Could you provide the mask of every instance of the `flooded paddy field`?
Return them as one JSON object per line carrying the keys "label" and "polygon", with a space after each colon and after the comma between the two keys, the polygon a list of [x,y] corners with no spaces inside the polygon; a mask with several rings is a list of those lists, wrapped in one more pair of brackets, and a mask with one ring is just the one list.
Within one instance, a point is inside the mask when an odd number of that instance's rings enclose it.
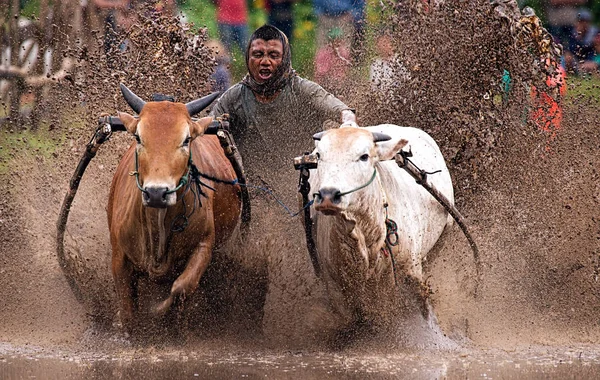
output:
{"label": "flooded paddy field", "polygon": [[137,379],[141,377],[148,379],[192,379],[196,378],[225,379],[237,378],[244,379],[383,379],[397,378],[428,379],[589,379],[600,376],[600,360],[598,347],[581,347],[564,349],[536,347],[510,352],[489,350],[479,351],[400,353],[363,354],[351,352],[341,354],[317,352],[229,352],[223,349],[165,350],[125,350],[117,356],[100,354],[96,352],[74,354],[66,352],[48,353],[38,349],[19,349],[4,345],[0,354],[0,374],[3,379],[48,379],[52,378],[71,379]]}

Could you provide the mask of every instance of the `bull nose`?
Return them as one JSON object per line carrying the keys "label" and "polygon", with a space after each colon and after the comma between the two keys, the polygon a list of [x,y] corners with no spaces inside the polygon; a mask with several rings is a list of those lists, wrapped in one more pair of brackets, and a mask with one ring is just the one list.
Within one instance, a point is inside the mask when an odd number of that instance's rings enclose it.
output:
{"label": "bull nose", "polygon": [[335,205],[340,203],[341,201],[341,193],[338,189],[334,188],[323,188],[319,190],[318,195],[319,200],[317,200],[321,203],[331,203]]}
{"label": "bull nose", "polygon": [[143,200],[144,204],[148,207],[159,208],[165,208],[168,206],[167,201],[167,194],[168,188],[164,187],[145,187],[143,194]]}

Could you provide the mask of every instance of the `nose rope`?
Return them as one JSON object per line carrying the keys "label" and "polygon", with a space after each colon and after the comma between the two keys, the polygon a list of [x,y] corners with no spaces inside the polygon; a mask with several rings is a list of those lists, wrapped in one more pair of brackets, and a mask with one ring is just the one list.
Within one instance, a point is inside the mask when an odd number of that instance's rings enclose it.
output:
{"label": "nose rope", "polygon": [[[173,189],[165,191],[165,195],[171,194],[176,192],[184,186],[185,186],[189,183],[190,169],[193,164],[192,157],[192,153],[190,149],[190,154],[188,160],[188,167],[187,171],[185,175],[180,178],[178,185]],[[130,176],[135,176],[136,180],[136,184],[139,190],[143,193],[148,194],[148,191],[143,188],[140,183],[139,178],[139,165],[137,149],[136,148],[134,158],[135,156],[135,170],[129,173]]]}
{"label": "nose rope", "polygon": [[244,187],[257,189],[271,196],[291,217],[295,217],[301,213],[305,209],[311,206],[315,202],[312,200],[306,204],[303,208],[296,212],[291,211],[289,207],[279,199],[277,197],[270,189],[246,183],[240,183],[237,178],[233,180],[229,181],[220,179],[203,173],[199,173],[200,176],[204,178],[215,182],[220,183],[231,185],[239,185]]}
{"label": "nose rope", "polygon": [[[311,206],[315,202],[312,200],[306,205],[298,211],[294,212],[284,203],[270,190],[266,188],[245,183],[240,183],[238,179],[230,180],[224,180],[202,173],[197,169],[192,160],[192,154],[190,149],[190,153],[188,161],[188,169],[185,175],[181,178],[177,187],[166,191],[165,194],[170,194],[176,192],[190,182],[190,176],[194,177],[200,177],[219,183],[230,185],[239,185],[244,187],[257,189],[269,195],[292,217],[296,217],[305,209]],[[129,175],[136,177],[136,183],[139,190],[144,193],[149,193],[141,185],[139,181],[139,170],[137,149],[135,152],[135,171],[130,172]],[[194,179],[197,183],[198,181],[199,195],[204,195],[201,189],[201,186],[206,187],[215,192],[215,189],[202,182],[198,179]],[[367,184],[362,187],[366,186],[373,181],[374,176]],[[199,196],[193,191],[195,197],[199,199]],[[181,230],[187,226],[187,222],[183,228],[177,228]]]}
{"label": "nose rope", "polygon": [[137,186],[140,191],[145,194],[148,195],[148,191],[143,188],[142,187],[139,181],[139,172],[138,157],[137,150],[136,148],[134,157],[136,158],[134,159],[135,165],[135,170],[129,173],[130,176],[135,176]]}
{"label": "nose rope", "polygon": [[[341,197],[348,194],[355,192],[368,186],[373,182],[377,174],[377,172],[375,168],[369,181],[366,183],[351,190],[341,193],[336,194],[336,197]],[[313,193],[313,198],[320,197],[320,193]]]}

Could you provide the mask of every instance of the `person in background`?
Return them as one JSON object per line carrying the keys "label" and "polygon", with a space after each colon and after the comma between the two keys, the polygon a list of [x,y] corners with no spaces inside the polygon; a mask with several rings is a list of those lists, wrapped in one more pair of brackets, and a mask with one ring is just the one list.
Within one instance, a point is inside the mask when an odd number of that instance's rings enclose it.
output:
{"label": "person in background", "polygon": [[580,66],[580,72],[583,73],[595,75],[597,76],[600,75],[600,32],[597,32],[594,37],[592,43],[593,48],[593,52],[592,56],[583,62]]}
{"label": "person in background", "polygon": [[223,92],[229,88],[231,84],[231,74],[229,70],[230,58],[228,53],[221,42],[217,40],[210,40],[207,44],[207,46],[212,52],[216,64],[215,71],[210,77],[214,82],[211,90],[214,91]]}
{"label": "person in background", "polygon": [[394,87],[398,85],[397,81],[401,79],[407,81],[411,79],[410,73],[400,61],[398,55],[394,53],[393,36],[389,30],[383,30],[377,35],[375,47],[376,51],[376,56],[373,60],[370,67],[370,80],[372,90],[382,93],[386,93],[393,90]]}
{"label": "person in background", "polygon": [[324,46],[328,43],[328,34],[334,28],[339,28],[342,32],[344,40],[342,44],[352,47],[352,51],[359,51],[359,45],[362,41],[366,3],[365,0],[313,0],[313,6],[318,19],[317,30],[317,48]]}
{"label": "person in background", "polygon": [[290,42],[293,40],[293,29],[294,25],[293,20],[293,6],[296,0],[267,0],[266,5],[268,12],[268,23],[282,31],[287,37]]}
{"label": "person in background", "polygon": [[559,41],[564,47],[568,47],[568,42],[573,30],[573,25],[577,22],[578,8],[586,5],[587,0],[543,0],[546,4],[545,9],[547,20],[547,29],[553,36],[557,37]]}
{"label": "person in background", "polygon": [[315,58],[315,72],[314,77],[316,81],[329,85],[342,82],[346,78],[351,64],[350,60],[350,48],[347,42],[343,37],[343,33],[340,28],[334,27],[329,31],[328,36],[329,41],[326,45],[319,48],[316,53]]}
{"label": "person in background", "polygon": [[218,27],[220,38],[228,52],[232,53],[236,45],[242,53],[245,51],[248,35],[248,29],[247,25],[248,19],[248,8],[246,0],[214,0],[216,7],[216,14]]}
{"label": "person in background", "polygon": [[118,50],[118,37],[117,37],[119,29],[119,11],[128,9],[131,5],[129,0],[92,0],[92,4],[94,5],[97,12],[104,14],[104,36],[103,45],[105,53],[109,56]]}
{"label": "person in background", "polygon": [[577,20],[569,39],[568,49],[565,53],[565,61],[567,70],[578,72],[579,68],[579,63],[591,59],[594,53],[593,40],[598,30],[592,23],[592,15],[590,11],[586,9],[580,9],[577,16]]}

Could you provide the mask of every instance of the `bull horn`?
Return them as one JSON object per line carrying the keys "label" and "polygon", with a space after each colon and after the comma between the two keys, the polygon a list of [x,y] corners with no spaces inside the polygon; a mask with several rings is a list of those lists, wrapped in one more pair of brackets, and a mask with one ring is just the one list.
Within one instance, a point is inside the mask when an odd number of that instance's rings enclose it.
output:
{"label": "bull horn", "polygon": [[313,139],[317,141],[320,141],[323,136],[326,132],[327,131],[321,131],[323,132],[319,132],[313,135]]}
{"label": "bull horn", "polygon": [[186,108],[190,116],[194,116],[203,110],[208,106],[218,97],[223,93],[221,92],[215,92],[199,99],[194,100],[190,102],[186,103]]}
{"label": "bull horn", "polygon": [[121,91],[125,99],[131,108],[138,114],[139,114],[146,103],[145,101],[144,101],[130,90],[122,83],[121,82],[120,87]]}
{"label": "bull horn", "polygon": [[373,138],[373,140],[375,143],[383,141],[387,141],[391,140],[391,137],[389,135],[382,133],[376,132],[372,132]]}

